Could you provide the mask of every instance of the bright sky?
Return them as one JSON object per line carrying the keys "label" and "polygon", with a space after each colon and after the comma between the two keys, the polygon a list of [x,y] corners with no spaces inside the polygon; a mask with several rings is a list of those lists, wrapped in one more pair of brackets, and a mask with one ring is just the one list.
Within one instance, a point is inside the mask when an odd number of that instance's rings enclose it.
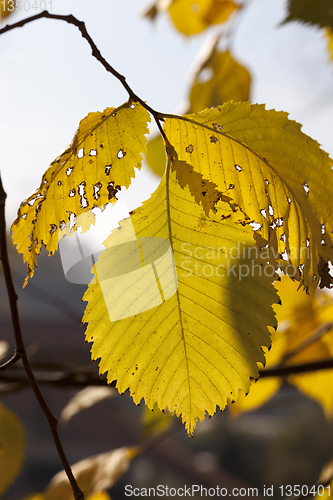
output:
{"label": "bright sky", "polygon": [[[14,220],[19,203],[39,186],[41,177],[52,160],[62,152],[72,139],[80,120],[89,112],[117,106],[127,100],[127,95],[118,81],[108,73],[90,54],[90,48],[75,27],[59,21],[41,20],[0,36],[0,168],[7,195],[7,218],[9,224]],[[247,66],[253,77],[252,102],[266,103],[267,108],[288,111],[291,118],[303,123],[303,131],[318,141],[326,151],[333,155],[332,121],[333,111],[333,65],[330,61],[323,33],[315,28],[301,26],[294,23],[278,27],[284,17],[285,2],[281,0],[250,0],[238,23],[231,48],[240,62]],[[135,92],[157,110],[173,113],[186,98],[190,74],[195,58],[207,35],[186,38],[174,30],[166,15],[162,16],[154,26],[139,16],[145,0],[96,0],[92,2],[81,0],[51,0],[46,0],[48,10],[58,14],[72,14],[86,23],[87,30],[108,62],[125,76]],[[158,180],[148,173],[141,172],[131,194],[127,196],[128,207],[132,209],[155,189]],[[21,11],[10,18],[10,23],[37,13],[31,6],[30,11]]]}

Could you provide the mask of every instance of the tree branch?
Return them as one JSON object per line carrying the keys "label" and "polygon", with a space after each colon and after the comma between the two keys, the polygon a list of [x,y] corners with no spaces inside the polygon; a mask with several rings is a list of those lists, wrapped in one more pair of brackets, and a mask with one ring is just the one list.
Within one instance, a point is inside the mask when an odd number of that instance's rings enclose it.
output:
{"label": "tree branch", "polygon": [[26,351],[21,331],[17,303],[18,298],[14,288],[8,256],[6,238],[5,206],[6,196],[0,176],[0,254],[3,267],[4,275],[9,301],[16,345],[14,356],[0,368],[4,369],[7,368],[18,360],[21,360],[34,394],[46,417],[60,458],[74,493],[75,500],[84,500],[84,496],[75,479],[64,451],[62,445],[57,429],[57,420],[49,408],[41,392],[31,367]]}
{"label": "tree branch", "polygon": [[168,143],[166,136],[161,123],[164,119],[163,114],[153,109],[134,92],[127,82],[125,76],[122,75],[117,71],[107,62],[90,36],[87,30],[84,22],[80,21],[72,15],[60,15],[49,13],[48,11],[44,11],[36,15],[29,17],[11,25],[6,26],[0,30],[0,35],[17,28],[22,27],[31,22],[44,18],[64,21],[77,27],[81,33],[82,37],[87,41],[91,48],[93,57],[94,57],[102,64],[106,71],[110,73],[121,83],[128,94],[130,99],[141,104],[149,113],[151,113],[164,140]]}

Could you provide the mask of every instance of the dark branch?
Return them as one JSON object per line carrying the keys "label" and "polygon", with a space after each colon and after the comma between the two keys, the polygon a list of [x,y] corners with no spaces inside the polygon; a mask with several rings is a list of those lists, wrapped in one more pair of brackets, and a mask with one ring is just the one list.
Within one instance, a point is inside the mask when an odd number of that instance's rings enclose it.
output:
{"label": "dark branch", "polygon": [[333,359],[329,358],[323,360],[287,366],[277,366],[260,370],[259,371],[260,378],[275,377],[284,377],[289,375],[305,373],[317,371],[322,370],[333,369]]}
{"label": "dark branch", "polygon": [[64,21],[77,27],[81,33],[82,37],[87,41],[91,48],[93,57],[95,57],[103,66],[107,72],[111,73],[114,77],[118,79],[128,93],[130,100],[140,103],[148,112],[152,114],[159,130],[164,140],[166,140],[165,133],[160,122],[163,121],[163,115],[152,108],[136,94],[128,84],[125,77],[115,70],[105,59],[88,33],[84,22],[80,21],[72,15],[60,15],[52,14],[47,11],[44,11],[39,14],[29,17],[11,25],[6,26],[0,30],[0,35],[17,28],[22,27],[31,22],[44,18]]}
{"label": "dark branch", "polygon": [[84,496],[75,479],[64,451],[62,445],[57,429],[57,420],[50,410],[41,392],[31,367],[26,351],[21,331],[17,303],[17,295],[14,288],[8,256],[6,238],[5,206],[6,196],[0,176],[0,254],[3,267],[4,276],[9,300],[16,347],[14,356],[6,363],[2,367],[2,369],[6,368],[20,359],[22,363],[28,379],[36,398],[44,413],[49,424],[58,453],[73,490],[74,496],[76,500],[84,500]]}

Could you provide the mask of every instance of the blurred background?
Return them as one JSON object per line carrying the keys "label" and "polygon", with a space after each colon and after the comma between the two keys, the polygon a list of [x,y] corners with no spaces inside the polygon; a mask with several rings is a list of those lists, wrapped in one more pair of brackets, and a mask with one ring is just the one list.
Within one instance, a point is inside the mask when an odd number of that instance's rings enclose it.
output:
{"label": "blurred background", "polygon": [[[0,36],[0,165],[3,184],[8,196],[6,210],[8,228],[14,220],[20,202],[37,187],[47,166],[70,143],[81,119],[90,112],[118,106],[128,99],[121,85],[91,55],[89,46],[75,27],[59,21],[40,20]],[[142,488],[164,483],[174,487],[195,484],[230,487],[257,486],[262,497],[264,486],[275,485],[275,497],[280,498],[279,486],[283,484],[314,484],[323,464],[330,458],[332,451],[333,425],[318,404],[286,383],[264,407],[237,417],[224,412],[198,426],[194,439],[189,439],[181,428],[134,461],[129,471],[111,491],[112,499],[124,499],[124,484]],[[251,100],[289,113],[290,118],[302,123],[304,132],[317,140],[332,156],[333,68],[323,30],[293,22],[282,24],[286,16],[286,2],[282,0],[248,0],[228,40],[228,46],[239,63],[245,66],[251,75]],[[208,37],[213,37],[220,28],[215,26],[201,34],[186,38],[174,28],[167,15],[159,15],[153,24],[141,16],[147,6],[140,0],[97,0],[93,3],[80,0],[52,0],[47,10],[57,14],[72,14],[85,23],[89,33],[108,62],[123,75],[136,93],[158,111],[169,113],[187,110],[190,85]],[[21,291],[26,268],[14,250],[10,254],[19,301],[19,309],[23,333],[30,358],[40,375],[50,365],[56,374],[59,360],[71,369],[88,366],[95,375],[98,368],[90,363],[89,346],[84,346],[84,328],[80,323],[85,304],[81,300],[86,287],[69,283],[64,277],[58,252],[52,259],[42,253],[34,279]],[[137,408],[126,393],[103,402],[76,415],[60,432],[69,461],[73,463],[93,454],[136,443],[142,431],[142,408]],[[22,471],[13,485],[3,496],[4,500],[17,500],[33,492],[42,491],[53,476],[61,468],[47,424],[31,391],[11,386],[11,392],[1,394],[1,401],[20,416],[26,428],[26,457]],[[160,182],[145,164],[125,197],[130,211],[150,195]],[[42,392],[56,416],[79,388],[69,387],[51,388],[45,384]],[[14,347],[7,297],[1,270],[0,288],[1,338]],[[8,22],[13,23],[36,12],[23,10],[12,15]],[[220,48],[226,49],[226,41],[221,39]]]}

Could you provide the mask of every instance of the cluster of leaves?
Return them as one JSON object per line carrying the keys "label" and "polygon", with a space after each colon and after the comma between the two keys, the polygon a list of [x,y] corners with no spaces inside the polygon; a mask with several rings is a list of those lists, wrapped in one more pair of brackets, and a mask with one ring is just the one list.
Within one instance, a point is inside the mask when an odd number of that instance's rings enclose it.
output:
{"label": "cluster of leaves", "polygon": [[[123,220],[104,242],[105,247],[93,269],[94,276],[83,299],[88,303],[83,319],[88,324],[85,335],[87,343],[92,342],[91,354],[109,383],[115,381],[119,393],[129,389],[135,404],[144,400],[149,409],[168,410],[182,419],[189,434],[193,434],[197,421],[236,401],[232,412],[248,410],[265,402],[280,387],[281,379],[263,379],[251,388],[259,377],[259,368],[266,364],[284,366],[332,357],[331,323],[332,299],[327,293],[306,294],[332,284],[329,265],[333,258],[333,199],[331,191],[333,162],[316,142],[301,132],[301,127],[284,113],[246,102],[249,98],[251,79],[248,71],[233,58],[231,51],[218,50],[219,37],[215,37],[199,67],[189,93],[188,112],[182,116],[162,114],[153,110],[131,91],[129,101],[119,107],[88,114],[81,122],[71,144],[47,169],[37,190],[22,203],[12,229],[13,241],[27,265],[28,275],[25,285],[33,275],[42,246],[52,255],[57,249],[59,241],[74,234],[76,230],[87,231],[94,222],[96,210],[117,202],[117,193],[127,188],[141,167],[143,154],[154,172],[162,177],[160,185],[150,198]],[[145,14],[150,20],[166,11],[177,30],[186,36],[196,35],[212,24],[230,23],[242,7],[231,0],[180,0],[167,2],[158,0]],[[127,468],[139,450],[123,448],[75,465],[73,470],[88,498],[102,500],[109,498],[105,492]],[[319,372],[303,375],[290,375],[287,380],[321,402],[328,415],[333,409],[333,392],[329,383],[331,374]],[[310,16],[307,2],[290,1],[288,21],[298,18],[326,28],[332,27],[325,1],[317,20]],[[44,500],[71,498],[72,493],[64,477],[58,476],[44,493],[30,498]],[[147,144],[148,124],[153,118],[161,133]],[[11,477],[15,476],[23,457],[21,447]],[[201,74],[208,69],[211,77],[203,83]],[[277,284],[281,272],[287,275]]]}

